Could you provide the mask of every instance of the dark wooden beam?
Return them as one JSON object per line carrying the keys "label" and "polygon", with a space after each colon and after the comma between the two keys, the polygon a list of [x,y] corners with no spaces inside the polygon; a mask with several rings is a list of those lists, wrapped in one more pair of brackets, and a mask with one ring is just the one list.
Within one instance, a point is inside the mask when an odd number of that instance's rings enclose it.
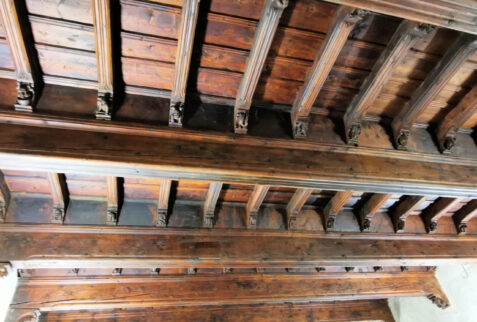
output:
{"label": "dark wooden beam", "polygon": [[353,191],[338,191],[330,200],[325,207],[323,211],[324,217],[324,226],[326,231],[334,230],[334,226],[336,219],[336,217],[343,207],[349,200],[353,195]]}
{"label": "dark wooden beam", "polygon": [[433,272],[408,272],[404,273],[333,273],[311,274],[252,274],[190,275],[181,276],[129,277],[124,276],[114,277],[82,278],[78,277],[66,278],[32,278],[20,281],[10,306],[11,309],[38,308],[42,311],[87,310],[109,309],[113,307],[130,308],[161,307],[173,305],[183,306],[274,303],[345,300],[352,298],[356,300],[379,299],[408,296],[426,296],[442,308],[448,307],[449,302]]}
{"label": "dark wooden beam", "polygon": [[359,211],[359,217],[360,227],[362,231],[366,231],[370,229],[372,219],[374,215],[387,201],[393,194],[373,194],[369,200],[363,205]]}
{"label": "dark wooden beam", "polygon": [[426,200],[426,196],[406,196],[397,206],[392,213],[392,217],[394,228],[396,232],[403,232],[405,228],[406,218],[422,204]]}
{"label": "dark wooden beam", "polygon": [[96,118],[99,119],[110,120],[113,112],[114,82],[112,37],[111,14],[111,2],[104,0],[92,0],[92,8],[94,19],[94,24],[96,47],[96,51],[98,78],[98,96],[96,114]]}
{"label": "dark wooden beam", "polygon": [[423,211],[423,215],[422,215],[426,228],[429,233],[433,233],[437,231],[438,225],[438,219],[440,218],[455,205],[460,202],[460,198],[440,198]]}
{"label": "dark wooden beam", "polygon": [[254,93],[271,45],[281,16],[284,10],[288,5],[288,0],[266,0],[263,9],[261,17],[255,35],[254,40],[247,62],[243,77],[237,94],[234,111],[234,132],[240,134],[246,134],[248,129],[248,123],[249,111]]}
{"label": "dark wooden beam", "polygon": [[337,12],[328,30],[326,37],[316,55],[313,65],[306,76],[304,84],[300,89],[295,99],[291,113],[291,120],[293,131],[294,138],[305,138],[308,125],[308,117],[312,107],[339,54],[355,24],[363,19],[367,13],[361,10],[356,10],[351,7],[341,7]]}
{"label": "dark wooden beam", "polygon": [[66,211],[67,199],[68,197],[65,190],[65,182],[59,173],[47,172],[47,178],[50,186],[53,203],[53,218],[52,222],[62,224],[64,221]]}
{"label": "dark wooden beam", "polygon": [[169,201],[171,186],[171,180],[167,179],[162,179],[160,185],[158,199],[157,213],[156,224],[157,227],[167,227],[167,218],[169,205]]}
{"label": "dark wooden beam", "polygon": [[255,229],[257,226],[257,218],[259,209],[270,187],[269,185],[255,185],[253,190],[250,196],[246,206],[246,214],[245,221],[247,228],[251,229]]}
{"label": "dark wooden beam", "polygon": [[473,86],[475,87],[468,93],[457,106],[448,113],[437,129],[437,138],[441,152],[446,153],[450,153],[454,148],[456,139],[456,135],[460,127],[477,112],[477,86]]}
{"label": "dark wooden beam", "polygon": [[466,233],[467,231],[467,222],[471,219],[477,216],[477,200],[475,199],[468,203],[454,214],[453,218],[456,225],[456,227],[458,231],[458,233]]}
{"label": "dark wooden beam", "polygon": [[383,14],[397,17],[422,23],[430,24],[445,28],[452,29],[468,33],[477,34],[477,27],[475,23],[477,16],[477,10],[471,1],[463,0],[448,1],[446,0],[435,0],[431,1],[423,0],[327,0],[325,1],[343,5],[353,6]]}
{"label": "dark wooden beam", "polygon": [[302,208],[309,197],[310,197],[314,190],[305,188],[300,188],[295,191],[293,196],[289,202],[286,209],[287,215],[287,229],[296,229],[296,225],[297,217],[301,211]]}
{"label": "dark wooden beam", "polygon": [[5,221],[6,214],[10,199],[10,192],[4,178],[3,172],[0,171],[0,223],[4,223]]}
{"label": "dark wooden beam", "polygon": [[28,19],[24,5],[21,1],[7,0],[0,0],[0,16],[9,46],[11,55],[15,66],[17,85],[17,100],[14,106],[16,110],[21,111],[32,112],[37,101],[40,89],[40,71],[37,65],[37,59],[32,37],[29,28]]}
{"label": "dark wooden beam", "polygon": [[220,194],[223,184],[219,182],[210,183],[207,194],[204,204],[203,209],[203,227],[213,227],[216,204]]}
{"label": "dark wooden beam", "polygon": [[119,214],[118,186],[118,179],[113,176],[107,176],[106,180],[107,180],[106,184],[107,188],[107,216],[106,223],[109,225],[117,225]]}
{"label": "dark wooden beam", "polygon": [[169,126],[181,127],[182,125],[188,77],[196,27],[198,18],[199,6],[199,0],[184,0],[182,4],[182,10],[180,30],[178,42],[172,87],[169,117]]}
{"label": "dark wooden beam", "polygon": [[429,74],[419,87],[413,94],[411,98],[401,110],[399,114],[393,120],[392,125],[395,145],[397,149],[407,150],[408,138],[411,133],[411,129],[422,111],[427,108],[432,101],[442,90],[448,81],[453,77],[456,72],[462,65],[477,49],[477,37],[473,35],[461,34],[450,48],[449,48],[444,56]]}
{"label": "dark wooden beam", "polygon": [[345,135],[347,144],[358,145],[358,138],[361,132],[361,121],[366,114],[368,109],[378,96],[384,86],[397,67],[417,40],[430,32],[433,28],[428,25],[424,25],[409,21],[403,21],[396,31],[385,49],[374,66],[370,74],[361,87],[359,92],[353,99],[344,116]]}

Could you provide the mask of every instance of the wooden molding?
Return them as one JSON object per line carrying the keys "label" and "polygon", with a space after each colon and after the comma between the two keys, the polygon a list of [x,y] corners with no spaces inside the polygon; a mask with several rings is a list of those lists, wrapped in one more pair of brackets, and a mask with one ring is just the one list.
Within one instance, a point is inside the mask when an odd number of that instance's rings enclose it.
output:
{"label": "wooden molding", "polygon": [[245,221],[247,228],[252,229],[256,229],[257,225],[257,218],[259,209],[270,187],[269,185],[255,185],[253,190],[250,196],[246,206],[246,214]]}
{"label": "wooden molding", "polygon": [[119,212],[118,189],[118,181],[116,177],[112,176],[106,176],[107,196],[107,215],[106,224],[111,225],[117,225],[119,217]]}
{"label": "wooden molding", "polygon": [[427,208],[424,211],[422,216],[426,227],[426,229],[429,233],[433,233],[437,231],[438,225],[437,223],[439,218],[443,216],[448,210],[460,202],[461,198],[440,198],[432,204]]}
{"label": "wooden molding", "polygon": [[392,125],[394,140],[396,148],[406,150],[411,130],[419,115],[423,110],[427,108],[434,98],[439,94],[446,84],[467,59],[477,50],[477,37],[472,35],[461,34],[454,43],[448,50],[444,56],[429,74],[412,96],[397,116],[393,120]]}
{"label": "wooden molding", "polygon": [[344,6],[339,8],[328,30],[326,37],[316,55],[313,65],[307,74],[304,84],[300,89],[294,101],[291,113],[291,120],[294,138],[305,138],[308,125],[308,117],[312,107],[338,56],[347,39],[349,34],[357,23],[363,19],[368,13],[362,10],[355,10],[354,8]]}
{"label": "wooden molding", "polygon": [[199,8],[199,0],[183,0],[181,22],[174,72],[169,115],[169,126],[181,127],[182,126],[186,93],[187,83],[194,40],[196,26],[197,24]]}
{"label": "wooden molding", "polygon": [[289,202],[286,209],[287,215],[287,229],[296,229],[296,225],[297,217],[301,211],[302,208],[307,200],[311,195],[315,189],[300,188],[295,191],[293,196]]}
{"label": "wooden molding", "polygon": [[9,204],[10,198],[10,192],[4,178],[3,172],[0,171],[0,223],[4,223],[5,221],[7,210]]}
{"label": "wooden molding", "polygon": [[359,212],[359,217],[360,227],[362,231],[368,231],[370,228],[372,219],[377,211],[383,206],[392,195],[393,194],[373,194],[369,200],[363,205]]}
{"label": "wooden molding", "polygon": [[246,134],[248,129],[248,121],[249,111],[254,93],[264,65],[278,25],[281,16],[284,10],[288,5],[288,0],[266,0],[253,42],[252,48],[248,57],[245,70],[237,95],[234,111],[234,127],[235,133],[242,134]]}
{"label": "wooden molding", "polygon": [[336,220],[336,217],[343,207],[349,200],[353,195],[353,191],[338,191],[330,200],[325,207],[323,211],[324,217],[324,226],[326,231],[331,231],[334,229],[334,225]]}
{"label": "wooden molding", "polygon": [[454,214],[453,218],[458,232],[459,234],[468,232],[467,231],[467,222],[471,219],[477,216],[477,199],[474,199],[468,203]]}
{"label": "wooden molding", "polygon": [[403,232],[405,228],[406,218],[422,204],[426,200],[426,196],[406,196],[403,201],[400,202],[392,213],[391,217],[393,221],[394,228],[396,232]]}
{"label": "wooden molding", "polygon": [[203,209],[203,227],[207,227],[209,228],[213,227],[214,223],[214,219],[216,204],[220,194],[223,184],[220,182],[214,182],[210,183],[207,194],[204,204]]}
{"label": "wooden molding", "polygon": [[172,181],[168,179],[162,179],[160,185],[158,197],[157,215],[156,222],[156,227],[167,227],[169,202],[170,193],[171,189],[171,185]]}
{"label": "wooden molding", "polygon": [[96,46],[96,52],[98,76],[98,95],[96,117],[98,119],[110,120],[112,115],[114,90],[113,77],[113,65],[112,38],[111,11],[110,7],[111,3],[109,0],[92,0],[92,4]]}
{"label": "wooden molding", "polygon": [[58,173],[48,172],[47,177],[51,190],[51,194],[53,202],[53,218],[52,223],[56,223],[63,224],[66,212],[67,199],[68,197],[65,192],[65,183],[63,178]]}
{"label": "wooden molding", "polygon": [[440,150],[444,153],[451,153],[456,143],[456,135],[460,127],[477,112],[477,86],[476,85],[461,101],[457,106],[448,113],[440,124],[437,130],[437,137]]}
{"label": "wooden molding", "polygon": [[396,68],[417,40],[430,32],[434,28],[428,25],[424,25],[409,21],[403,21],[396,31],[385,49],[374,66],[370,74],[361,87],[359,92],[353,99],[344,116],[345,135],[347,144],[358,145],[358,138],[361,132],[361,121],[366,114],[368,109],[378,96],[384,86],[389,79]]}

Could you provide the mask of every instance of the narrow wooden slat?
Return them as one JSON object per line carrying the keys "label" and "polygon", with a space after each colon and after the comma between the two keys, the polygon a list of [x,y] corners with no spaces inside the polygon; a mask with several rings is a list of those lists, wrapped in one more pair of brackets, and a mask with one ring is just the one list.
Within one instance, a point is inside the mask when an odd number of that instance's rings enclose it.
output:
{"label": "narrow wooden slat", "polygon": [[415,210],[426,200],[426,196],[406,196],[404,200],[398,204],[392,214],[393,224],[396,232],[403,232],[405,228],[406,218]]}
{"label": "narrow wooden slat", "polygon": [[393,132],[396,148],[405,150],[407,148],[408,140],[411,130],[419,115],[432,101],[442,90],[446,84],[467,59],[477,50],[477,37],[472,35],[462,34],[458,38],[448,50],[444,56],[428,75],[424,81],[414,93],[411,98],[402,109],[398,115],[394,119],[392,123]]}
{"label": "narrow wooden slat", "polygon": [[331,199],[327,204],[323,210],[324,216],[324,225],[326,231],[333,230],[335,222],[336,217],[340,211],[353,195],[353,191],[338,191]]}
{"label": "narrow wooden slat", "polygon": [[316,55],[313,65],[307,75],[304,84],[300,89],[294,101],[291,113],[291,119],[293,130],[293,134],[295,138],[305,138],[308,125],[308,117],[312,106],[315,101],[337,58],[355,24],[360,21],[366,16],[366,12],[349,7],[341,7],[337,12],[328,30],[326,37]]}
{"label": "narrow wooden slat", "polygon": [[158,197],[157,216],[155,224],[158,227],[167,227],[167,218],[169,206],[169,199],[172,181],[168,179],[162,179],[160,185]]}
{"label": "narrow wooden slat", "polygon": [[393,194],[373,194],[371,198],[365,203],[359,211],[360,227],[362,231],[369,230],[371,225],[372,218],[373,218],[375,213],[383,206],[392,195]]}
{"label": "narrow wooden slat", "polygon": [[438,219],[442,217],[447,211],[458,203],[462,199],[458,198],[440,198],[432,204],[426,209],[424,210],[423,217],[426,229],[430,234],[436,231],[438,227]]}
{"label": "narrow wooden slat", "polygon": [[178,42],[171,96],[169,116],[169,125],[180,127],[182,126],[187,83],[194,40],[195,31],[198,17],[199,7],[199,0],[183,0],[180,32]]}
{"label": "narrow wooden slat", "polygon": [[248,129],[248,121],[249,111],[252,101],[253,96],[269,50],[275,33],[281,16],[284,10],[288,5],[288,0],[266,0],[255,36],[251,51],[250,52],[244,74],[237,94],[234,111],[234,127],[235,133],[246,134]]}
{"label": "narrow wooden slat", "polygon": [[458,231],[458,233],[463,233],[467,232],[467,222],[473,218],[477,217],[477,199],[474,199],[468,203],[454,214],[453,218],[456,225],[456,227]]}
{"label": "narrow wooden slat", "polygon": [[98,80],[98,97],[96,113],[96,118],[99,119],[110,120],[112,115],[114,90],[113,77],[113,56],[111,22],[111,2],[107,0],[92,0],[92,8],[94,20],[94,24],[96,47],[97,68]]}
{"label": "narrow wooden slat", "polygon": [[477,86],[474,87],[462,100],[456,107],[449,112],[439,126],[437,132],[437,138],[441,152],[446,153],[450,153],[455,145],[456,137],[456,133],[458,132],[459,128],[463,126],[465,122],[477,112]]}
{"label": "narrow wooden slat", "polygon": [[289,202],[286,209],[287,213],[287,229],[296,229],[296,223],[297,217],[308,198],[309,198],[314,190],[312,189],[301,188],[296,190],[292,198]]}
{"label": "narrow wooden slat", "polygon": [[219,182],[210,183],[207,194],[204,204],[203,215],[203,227],[213,227],[214,217],[216,205],[218,199],[222,188],[223,183]]}
{"label": "narrow wooden slat", "polygon": [[420,25],[417,23],[409,21],[403,21],[394,34],[386,48],[380,56],[366,80],[361,87],[359,92],[353,99],[344,116],[345,134],[347,144],[358,145],[358,138],[361,132],[361,120],[366,114],[370,106],[375,100],[390,77],[410,49],[416,42],[420,38],[429,33],[432,27],[428,25]]}
{"label": "narrow wooden slat", "polygon": [[255,229],[257,226],[257,218],[259,209],[270,187],[269,185],[255,185],[253,190],[249,198],[248,202],[246,206],[246,214],[245,221],[247,228],[251,229]]}
{"label": "narrow wooden slat", "polygon": [[10,192],[8,187],[5,181],[3,172],[0,171],[0,223],[4,223],[5,221],[6,213],[10,199]]}
{"label": "narrow wooden slat", "polygon": [[112,176],[107,176],[106,180],[107,180],[106,184],[107,190],[107,216],[106,223],[109,225],[116,225],[118,221],[119,214],[118,210],[119,206],[118,193],[118,181],[116,177]]}
{"label": "narrow wooden slat", "polygon": [[64,221],[66,210],[67,196],[64,190],[65,182],[63,178],[58,173],[48,172],[47,174],[47,178],[50,186],[53,203],[53,218],[52,223],[58,223],[62,224]]}

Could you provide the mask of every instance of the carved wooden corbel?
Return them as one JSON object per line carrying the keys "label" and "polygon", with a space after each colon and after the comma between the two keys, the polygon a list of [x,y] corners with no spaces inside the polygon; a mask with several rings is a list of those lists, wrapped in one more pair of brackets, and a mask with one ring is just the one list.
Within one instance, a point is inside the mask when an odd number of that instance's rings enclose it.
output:
{"label": "carved wooden corbel", "polygon": [[362,207],[359,212],[359,219],[360,227],[362,231],[369,231],[371,225],[371,221],[375,214],[386,202],[393,194],[373,194],[369,200]]}
{"label": "carved wooden corbel", "polygon": [[158,227],[167,227],[167,217],[168,213],[169,199],[171,187],[171,180],[167,179],[162,179],[160,184],[158,198],[157,212],[157,216],[155,224]]}
{"label": "carved wooden corbel", "polygon": [[432,301],[433,304],[442,309],[445,309],[450,306],[449,300],[445,296],[443,297],[439,295],[431,294],[432,295],[428,295],[427,298]]}
{"label": "carved wooden corbel", "polygon": [[459,234],[463,234],[467,232],[467,222],[471,219],[477,216],[477,199],[474,199],[468,203],[454,214],[453,218],[458,232]]}
{"label": "carved wooden corbel", "polygon": [[310,196],[314,190],[305,188],[300,188],[295,191],[293,196],[289,202],[286,209],[287,215],[287,229],[296,229],[296,225],[297,217],[300,212],[306,201]]}
{"label": "carved wooden corbel", "polygon": [[0,223],[4,223],[6,218],[7,210],[8,205],[10,200],[10,192],[8,187],[4,179],[3,173],[0,170]]}
{"label": "carved wooden corbel", "polygon": [[328,231],[333,230],[336,218],[339,212],[348,201],[352,197],[353,193],[352,191],[338,191],[330,200],[325,207],[323,211],[324,213],[324,222],[325,230]]}
{"label": "carved wooden corbel", "polygon": [[112,176],[107,176],[107,210],[106,225],[117,225],[119,217],[119,213],[118,208],[119,210],[118,193],[118,185],[117,178]]}
{"label": "carved wooden corbel", "polygon": [[434,203],[424,210],[422,217],[423,217],[427,232],[432,233],[436,232],[438,227],[438,220],[448,211],[455,205],[460,202],[460,198],[440,198],[434,202]]}
{"label": "carved wooden corbel", "polygon": [[50,172],[46,175],[50,186],[52,199],[53,203],[53,218],[52,223],[63,224],[66,212],[66,206],[68,202],[68,198],[66,188],[66,184],[63,177],[59,174]]}
{"label": "carved wooden corbel", "polygon": [[426,197],[422,196],[406,196],[397,206],[392,213],[392,219],[395,231],[395,232],[399,233],[404,231],[405,227],[406,218],[414,211],[425,201],[426,201]]}
{"label": "carved wooden corbel", "polygon": [[254,189],[251,194],[249,198],[248,202],[246,206],[246,216],[245,221],[247,228],[252,229],[256,229],[257,225],[257,218],[259,209],[270,187],[271,186],[265,185],[255,185]]}
{"label": "carved wooden corbel", "polygon": [[222,188],[222,183],[210,183],[206,198],[204,203],[203,214],[203,227],[208,228],[212,228],[214,223],[214,218],[216,205]]}

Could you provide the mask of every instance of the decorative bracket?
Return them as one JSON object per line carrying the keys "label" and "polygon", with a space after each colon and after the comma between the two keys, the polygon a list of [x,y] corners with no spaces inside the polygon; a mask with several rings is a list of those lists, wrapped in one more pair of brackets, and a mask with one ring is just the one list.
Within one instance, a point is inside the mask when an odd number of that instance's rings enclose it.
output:
{"label": "decorative bracket", "polygon": [[294,123],[293,124],[293,134],[294,138],[306,138],[308,129],[308,117],[301,117],[297,116]]}
{"label": "decorative bracket", "polygon": [[33,104],[35,101],[35,84],[33,83],[21,81],[17,81],[17,100],[14,106],[16,111],[33,112]]}
{"label": "decorative bracket", "polygon": [[176,127],[182,127],[183,122],[184,108],[184,102],[182,101],[172,101],[171,99],[171,103],[169,113],[169,126]]}
{"label": "decorative bracket", "polygon": [[235,114],[235,119],[234,123],[235,129],[235,133],[242,134],[246,134],[248,129],[248,127],[249,111],[244,109],[238,109],[236,113]]}
{"label": "decorative bracket", "polygon": [[112,114],[112,100],[113,102],[112,93],[110,92],[102,92],[98,93],[97,103],[96,118],[98,119],[107,120],[111,120]]}

